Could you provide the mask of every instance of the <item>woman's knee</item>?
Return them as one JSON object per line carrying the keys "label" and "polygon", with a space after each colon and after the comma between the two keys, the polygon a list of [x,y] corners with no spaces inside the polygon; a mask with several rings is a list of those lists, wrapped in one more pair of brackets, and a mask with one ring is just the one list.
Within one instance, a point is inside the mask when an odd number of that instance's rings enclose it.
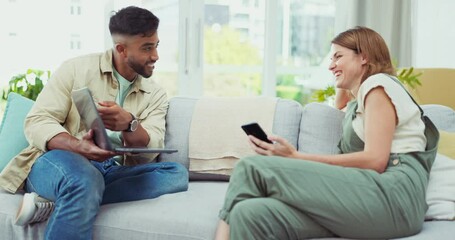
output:
{"label": "woman's knee", "polygon": [[245,172],[249,173],[269,167],[271,163],[270,162],[270,161],[275,160],[269,157],[265,156],[258,155],[256,156],[251,156],[243,158],[240,159],[235,166],[233,170],[232,177],[235,177],[235,175],[241,175],[241,176],[245,175]]}
{"label": "woman's knee", "polygon": [[274,233],[270,232],[273,227],[272,225],[276,223],[273,218],[273,214],[271,214],[270,207],[266,199],[260,198],[256,198],[254,199],[250,199],[244,200],[236,204],[230,213],[229,218],[229,222],[232,233],[235,235],[253,234],[257,237],[262,236],[262,239],[267,239]]}
{"label": "woman's knee", "polygon": [[264,156],[256,155],[258,156],[253,156],[245,157],[240,159],[235,166],[234,170],[237,169],[242,169],[255,168],[262,165],[267,159],[269,157]]}

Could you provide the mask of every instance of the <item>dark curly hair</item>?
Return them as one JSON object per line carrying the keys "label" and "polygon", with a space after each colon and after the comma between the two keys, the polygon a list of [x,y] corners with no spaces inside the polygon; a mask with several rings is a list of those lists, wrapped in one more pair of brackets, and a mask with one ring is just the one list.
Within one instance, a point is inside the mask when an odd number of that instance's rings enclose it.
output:
{"label": "dark curly hair", "polygon": [[118,34],[127,35],[132,36],[141,34],[144,36],[148,36],[152,35],[157,31],[159,23],[159,19],[153,13],[146,9],[141,8],[134,6],[130,6],[120,10],[112,15],[109,22],[109,28],[111,35]]}

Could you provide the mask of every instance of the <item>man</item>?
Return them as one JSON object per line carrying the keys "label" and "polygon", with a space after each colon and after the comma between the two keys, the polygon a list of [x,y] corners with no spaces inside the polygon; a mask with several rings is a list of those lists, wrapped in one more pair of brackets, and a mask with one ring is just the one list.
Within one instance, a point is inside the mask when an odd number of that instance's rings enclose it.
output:
{"label": "man", "polygon": [[[110,130],[109,137],[117,145],[140,147],[163,147],[165,127],[165,115],[169,106],[164,90],[148,78],[152,75],[158,56],[157,49],[159,41],[157,31],[159,19],[149,11],[138,7],[127,7],[119,11],[110,18],[109,29],[115,46],[104,53],[84,56],[65,61],[47,83],[27,117],[25,123],[25,133],[31,145],[18,155],[0,177],[0,186],[11,192],[15,192],[23,186],[27,193],[18,212],[17,224],[23,225],[35,221],[44,221],[50,216],[44,239],[91,239],[94,221],[101,204],[138,200],[158,197],[163,194],[184,191],[188,189],[188,171],[182,164],[168,162],[150,163],[157,154],[144,154],[125,156],[99,148],[94,144],[92,131],[87,131],[71,98],[71,91],[87,86],[98,104],[98,110],[106,128]],[[42,200],[38,195],[50,200]]]}

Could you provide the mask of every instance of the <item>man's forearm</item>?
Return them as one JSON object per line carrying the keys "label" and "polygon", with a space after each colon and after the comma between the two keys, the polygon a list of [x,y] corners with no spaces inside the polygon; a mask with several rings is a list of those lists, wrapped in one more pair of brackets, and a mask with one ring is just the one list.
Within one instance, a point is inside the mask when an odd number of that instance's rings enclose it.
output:
{"label": "man's forearm", "polygon": [[150,141],[150,136],[149,136],[147,131],[143,128],[141,124],[139,124],[137,129],[133,132],[130,132],[122,131],[122,136],[124,140],[125,146],[145,147],[147,146]]}
{"label": "man's forearm", "polygon": [[46,147],[49,150],[57,149],[66,150],[74,152],[78,152],[76,148],[80,140],[76,138],[65,132],[58,134],[49,140]]}

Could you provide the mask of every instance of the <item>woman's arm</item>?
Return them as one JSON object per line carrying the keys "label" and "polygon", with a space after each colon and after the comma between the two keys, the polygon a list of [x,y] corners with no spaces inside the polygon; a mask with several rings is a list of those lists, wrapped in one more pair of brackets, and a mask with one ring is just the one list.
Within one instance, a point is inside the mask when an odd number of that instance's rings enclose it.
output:
{"label": "woman's arm", "polygon": [[370,91],[365,98],[365,147],[364,151],[352,153],[331,155],[309,154],[297,152],[295,148],[284,139],[280,137],[272,136],[269,139],[276,142],[276,144],[268,144],[250,136],[251,146],[258,153],[264,155],[275,155],[319,162],[348,167],[354,167],[374,170],[380,173],[384,172],[387,166],[393,137],[397,121],[395,109],[389,98],[381,86]]}
{"label": "woman's arm", "polygon": [[334,104],[335,104],[335,108],[342,110],[347,106],[347,103],[353,99],[353,97],[350,91],[345,89],[336,88],[336,92]]}

